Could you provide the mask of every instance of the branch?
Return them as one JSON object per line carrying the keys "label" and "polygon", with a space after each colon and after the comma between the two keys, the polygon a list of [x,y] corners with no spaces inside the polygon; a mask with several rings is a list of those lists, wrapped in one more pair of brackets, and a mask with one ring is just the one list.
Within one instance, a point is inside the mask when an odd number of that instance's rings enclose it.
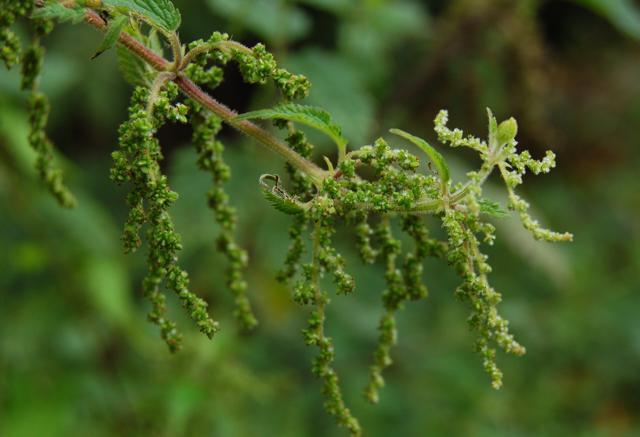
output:
{"label": "branch", "polygon": [[[278,154],[299,170],[308,175],[315,184],[319,185],[325,178],[330,176],[328,172],[322,169],[312,162],[304,158],[289,147],[286,143],[252,122],[245,120],[235,120],[238,114],[234,111],[216,100],[183,74],[179,74],[173,80],[182,92],[208,109],[219,117],[227,124],[261,143],[268,149]],[[147,47],[127,33],[122,32],[119,37],[119,42],[131,52],[160,72],[169,70],[173,64]],[[87,9],[85,19],[87,23],[102,31],[106,30],[108,24],[93,10]]]}

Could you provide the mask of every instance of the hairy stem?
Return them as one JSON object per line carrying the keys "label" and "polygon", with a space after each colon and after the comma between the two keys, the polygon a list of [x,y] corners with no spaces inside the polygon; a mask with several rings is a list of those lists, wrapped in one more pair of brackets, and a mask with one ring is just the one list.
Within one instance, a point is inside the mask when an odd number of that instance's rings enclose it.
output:
{"label": "hairy stem", "polygon": [[270,150],[278,154],[299,170],[308,175],[316,185],[319,185],[325,177],[330,177],[329,173],[323,170],[310,161],[306,159],[290,148],[283,141],[272,135],[252,122],[245,120],[236,120],[237,113],[213,98],[181,73],[174,81],[184,93],[217,115],[228,124],[245,134],[256,139]]}
{"label": "hairy stem", "polygon": [[[286,143],[251,121],[245,120],[237,120],[237,113],[214,98],[183,74],[178,72],[173,80],[183,93],[199,103],[219,117],[227,124],[257,141],[273,152],[279,155],[297,169],[308,175],[312,182],[319,187],[324,179],[332,177],[332,173],[324,170],[311,161],[305,158],[290,148]],[[127,33],[123,32],[119,37],[119,43],[156,70],[160,72],[172,71],[176,64],[159,55]],[[234,49],[245,51],[250,49],[241,44],[233,41],[226,41],[216,44],[204,45],[190,51],[184,56],[175,54],[181,62],[181,66],[186,66],[198,54],[218,48],[225,49]],[[432,213],[442,209],[442,200],[426,198],[419,202],[411,211],[399,210],[394,212],[403,213]],[[86,22],[104,32],[107,26],[103,19],[93,10],[87,8],[85,18]],[[450,201],[459,201],[466,195],[466,191],[462,190],[453,195]],[[179,46],[179,42],[172,41],[175,50]],[[346,159],[357,151],[350,154],[344,154]]]}
{"label": "hairy stem", "polygon": [[[316,185],[320,185],[323,179],[330,176],[328,172],[323,170],[312,162],[304,158],[293,150],[284,142],[250,121],[244,120],[236,120],[237,113],[216,100],[189,79],[183,75],[177,75],[174,81],[184,93],[217,115],[225,122],[236,129],[260,142],[270,150],[278,154],[295,167],[309,176]],[[157,54],[129,34],[122,32],[119,37],[119,42],[131,52],[159,71],[168,71],[173,64]],[[87,9],[85,21],[89,24],[103,31],[106,31],[106,22],[94,11]]]}
{"label": "hairy stem", "polygon": [[151,115],[153,108],[160,93],[165,85],[171,80],[175,79],[175,74],[171,72],[160,72],[157,76],[150,88],[149,97],[147,107],[147,112]]}
{"label": "hairy stem", "polygon": [[171,32],[168,36],[171,46],[173,54],[173,60],[172,67],[173,71],[178,72],[182,68],[183,62],[183,55],[182,46],[179,38],[176,32]]}

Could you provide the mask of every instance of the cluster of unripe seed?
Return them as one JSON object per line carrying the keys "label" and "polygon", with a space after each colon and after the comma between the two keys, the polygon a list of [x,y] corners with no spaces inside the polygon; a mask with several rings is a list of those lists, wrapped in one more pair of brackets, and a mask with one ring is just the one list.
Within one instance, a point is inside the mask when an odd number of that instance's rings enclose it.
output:
{"label": "cluster of unripe seed", "polygon": [[148,247],[148,273],[143,282],[143,292],[153,305],[149,319],[160,327],[162,337],[167,343],[171,351],[177,351],[180,347],[182,335],[177,331],[175,323],[167,319],[165,300],[162,290],[163,285],[174,291],[201,332],[211,338],[219,329],[218,324],[209,317],[206,302],[188,290],[188,275],[178,264],[178,253],[182,248],[179,236],[176,232],[168,210],[179,196],[170,189],[167,177],[162,174],[159,163],[162,158],[161,147],[154,133],[169,120],[183,123],[187,121],[188,107],[182,104],[172,105],[178,93],[177,87],[169,82],[153,102],[149,102],[150,94],[146,88],[138,87],[134,92],[129,110],[129,119],[119,127],[119,149],[112,154],[114,164],[110,177],[118,184],[127,183],[133,187],[127,197],[130,213],[124,228],[123,239],[125,251],[130,252],[137,250],[142,245],[141,232],[147,227],[146,239]]}
{"label": "cluster of unripe seed", "polygon": [[41,179],[48,190],[63,207],[69,208],[75,206],[75,198],[64,184],[62,172],[54,163],[53,144],[45,132],[50,111],[50,106],[46,95],[39,90],[39,81],[42,70],[45,51],[40,42],[41,38],[45,36],[52,31],[55,22],[45,19],[32,19],[29,23],[31,42],[25,50],[22,46],[20,40],[10,27],[18,20],[32,15],[35,3],[31,0],[1,0],[0,5],[0,58],[7,68],[11,68],[17,64],[21,63],[21,88],[28,92],[27,105],[30,130],[28,139],[31,146],[36,152],[37,157],[35,166]]}
{"label": "cluster of unripe seed", "polygon": [[[259,184],[267,200],[279,211],[291,215],[290,247],[278,279],[292,286],[292,300],[309,310],[308,324],[302,332],[305,343],[318,349],[311,370],[322,381],[326,410],[354,436],[361,435],[361,427],[345,403],[333,364],[335,353],[332,340],[325,334],[326,310],[332,295],[320,285],[323,275],[332,277],[336,295],[352,294],[357,288],[344,259],[331,240],[339,223],[353,229],[355,246],[364,264],[382,263],[386,285],[381,294],[384,311],[378,326],[379,338],[373,356],[369,382],[364,391],[367,400],[376,403],[384,381],[382,371],[392,363],[391,348],[397,341],[396,314],[408,302],[427,298],[428,290],[423,281],[423,264],[429,256],[446,260],[460,276],[462,282],[454,293],[472,309],[468,322],[477,337],[475,346],[496,389],[502,385],[502,375],[496,364],[496,348],[521,356],[525,351],[509,331],[509,324],[496,310],[502,296],[487,281],[491,269],[480,245],[493,244],[495,228],[487,218],[509,213],[483,195],[483,183],[496,168],[505,182],[509,198],[508,208],[518,214],[525,228],[537,239],[568,242],[572,236],[543,229],[527,212],[528,204],[515,191],[526,172],[547,173],[556,165],[552,151],[539,161],[516,149],[517,123],[512,119],[499,124],[489,111],[488,142],[465,134],[458,129],[449,129],[445,110],[436,116],[435,129],[440,142],[451,147],[467,147],[477,152],[483,162],[478,170],[468,173],[468,181],[453,183],[444,157],[424,140],[395,129],[391,133],[416,145],[426,154],[428,166],[407,150],[392,148],[384,137],[350,152],[340,130],[324,110],[291,103],[309,94],[309,80],[282,69],[261,43],[250,49],[220,33],[188,45],[186,54],[175,33],[181,17],[169,0],[146,5],[147,0],[61,3],[55,1],[41,2],[38,17],[32,19],[34,37],[31,47],[23,52],[10,27],[17,18],[32,16],[34,1],[3,1],[0,10],[0,57],[7,67],[22,62],[23,88],[29,91],[30,143],[37,152],[36,166],[46,186],[64,207],[73,205],[73,198],[63,184],[60,171],[52,166],[52,146],[44,132],[48,110],[46,98],[36,90],[44,53],[38,39],[51,30],[52,18],[77,21],[92,11],[89,5],[118,25],[100,23],[112,45],[124,34],[129,38],[126,47],[161,71],[134,68],[137,59],[126,58],[125,77],[136,83],[127,120],[119,128],[119,147],[113,154],[112,181],[131,187],[126,200],[130,210],[122,233],[125,251],[134,252],[146,241],[148,272],[143,282],[143,292],[153,306],[148,318],[157,325],[171,352],[179,350],[182,338],[174,321],[168,320],[164,287],[175,292],[198,329],[210,338],[221,328],[208,314],[208,303],[189,290],[189,278],[177,259],[182,246],[168,210],[178,198],[161,169],[162,151],[155,133],[168,121],[193,125],[193,143],[198,154],[198,167],[210,175],[213,183],[207,201],[220,230],[216,245],[228,260],[226,281],[236,304],[234,313],[242,328],[251,330],[258,324],[249,301],[243,273],[248,264],[247,252],[235,242],[236,212],[224,187],[232,173],[223,156],[224,145],[216,138],[224,122],[247,132],[288,158],[285,169],[287,178],[265,174]],[[218,87],[224,80],[224,66],[234,60],[247,84],[274,83],[281,93],[284,104],[238,117],[220,105],[193,96]],[[337,145],[337,160],[325,159],[326,169],[321,169],[309,159],[314,148],[297,125],[306,125],[327,134]],[[174,62],[156,60],[160,53],[148,55],[144,45],[161,36],[173,48]],[[251,118],[269,119],[276,128],[287,132],[283,141],[245,121]],[[423,215],[437,216],[447,237],[442,242],[430,235]],[[397,229],[410,236],[411,246],[403,249]],[[179,99],[179,84],[192,81],[185,93],[189,98]],[[132,49],[132,39],[143,48]]]}

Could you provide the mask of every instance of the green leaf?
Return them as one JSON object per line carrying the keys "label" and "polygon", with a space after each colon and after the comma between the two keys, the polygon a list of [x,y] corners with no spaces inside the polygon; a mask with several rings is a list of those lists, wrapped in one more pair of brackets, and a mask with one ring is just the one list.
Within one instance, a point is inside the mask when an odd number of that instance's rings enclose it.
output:
{"label": "green leaf", "polygon": [[[295,215],[303,213],[304,211],[300,204],[286,192],[280,188],[279,183],[280,179],[278,175],[265,174],[260,177],[260,184],[265,198],[279,211],[289,215]],[[275,184],[272,186],[266,181],[271,181]]]}
{"label": "green leaf", "polygon": [[399,136],[411,142],[420,148],[429,158],[434,164],[442,182],[444,188],[450,179],[450,173],[449,168],[443,156],[434,148],[424,140],[398,129],[391,129],[390,132],[395,135]]}
{"label": "green leaf", "polygon": [[149,23],[170,32],[177,30],[181,22],[181,16],[179,12],[170,0],[103,0],[106,6],[127,11]]}
{"label": "green leaf", "polygon": [[255,111],[243,114],[237,117],[238,120],[257,119],[277,119],[295,122],[314,128],[328,135],[338,146],[343,151],[346,147],[347,141],[342,135],[341,128],[332,121],[330,114],[321,108],[296,104],[284,104],[274,108]]}
{"label": "green leaf", "polygon": [[85,17],[85,13],[83,8],[70,8],[63,6],[59,3],[51,3],[39,8],[35,9],[32,15],[32,18],[41,19],[52,19],[61,22],[71,21],[74,25],[83,21]]}
{"label": "green leaf", "polygon": [[480,209],[481,213],[493,216],[498,218],[502,218],[508,216],[509,212],[505,209],[498,203],[488,199],[480,199],[479,201]]}
{"label": "green leaf", "polygon": [[605,18],[620,31],[636,39],[640,39],[640,11],[633,0],[573,0],[592,10]]}
{"label": "green leaf", "polygon": [[487,108],[489,123],[489,146],[490,150],[495,150],[515,140],[518,132],[518,126],[517,122],[513,117],[498,124],[496,119],[491,110]]}
{"label": "green leaf", "polygon": [[263,187],[263,193],[265,197],[272,205],[275,209],[286,214],[291,215],[297,215],[303,213],[303,209],[292,198],[280,196],[271,190]]}
{"label": "green leaf", "polygon": [[110,21],[104,38],[101,44],[92,58],[93,60],[105,51],[113,47],[118,41],[120,34],[128,22],[129,18],[123,15],[116,18]]}
{"label": "green leaf", "polygon": [[517,136],[518,128],[517,122],[513,117],[499,124],[497,131],[497,137],[498,145],[500,146],[508,144],[514,140]]}
{"label": "green leaf", "polygon": [[146,73],[146,67],[142,61],[128,50],[121,46],[117,46],[116,51],[119,68],[123,76],[128,83],[134,86],[143,86],[147,84]]}

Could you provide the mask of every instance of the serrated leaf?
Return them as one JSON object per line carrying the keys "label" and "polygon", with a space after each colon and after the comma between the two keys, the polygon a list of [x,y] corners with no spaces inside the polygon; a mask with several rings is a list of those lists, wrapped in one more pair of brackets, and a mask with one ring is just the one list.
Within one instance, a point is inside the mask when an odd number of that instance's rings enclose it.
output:
{"label": "serrated leaf", "polygon": [[71,21],[74,25],[84,20],[85,16],[84,8],[68,8],[59,3],[50,3],[34,10],[31,18],[42,19],[50,19],[62,22]]}
{"label": "serrated leaf", "polygon": [[103,0],[106,6],[115,8],[130,12],[151,24],[170,32],[177,30],[181,22],[181,17],[180,13],[170,0]]}
{"label": "serrated leaf", "polygon": [[103,40],[101,44],[91,59],[94,59],[105,51],[113,47],[118,41],[120,34],[126,25],[129,19],[127,16],[119,16],[109,22],[108,27]]}
{"label": "serrated leaf", "polygon": [[254,119],[278,119],[290,121],[302,124],[318,130],[326,134],[342,149],[346,148],[347,141],[342,135],[341,128],[332,121],[330,114],[321,108],[296,104],[284,104],[274,108],[255,111],[240,115],[237,119],[241,120]]}
{"label": "serrated leaf", "polygon": [[481,213],[493,216],[498,218],[502,218],[508,216],[509,212],[505,209],[498,203],[488,199],[480,199],[479,201],[480,209]]}
{"label": "serrated leaf", "polygon": [[297,215],[302,213],[303,209],[292,199],[284,197],[279,196],[269,189],[263,188],[262,190],[265,197],[272,205],[275,209],[286,214],[291,215]]}
{"label": "serrated leaf", "polygon": [[134,86],[142,86],[146,85],[146,68],[143,62],[125,48],[121,46],[116,46],[116,52],[119,68],[123,76],[128,83]]}
{"label": "serrated leaf", "polygon": [[449,168],[443,156],[433,147],[424,140],[399,129],[391,129],[390,132],[395,135],[399,136],[411,142],[422,150],[434,164],[442,182],[443,191],[450,179],[450,173]]}

